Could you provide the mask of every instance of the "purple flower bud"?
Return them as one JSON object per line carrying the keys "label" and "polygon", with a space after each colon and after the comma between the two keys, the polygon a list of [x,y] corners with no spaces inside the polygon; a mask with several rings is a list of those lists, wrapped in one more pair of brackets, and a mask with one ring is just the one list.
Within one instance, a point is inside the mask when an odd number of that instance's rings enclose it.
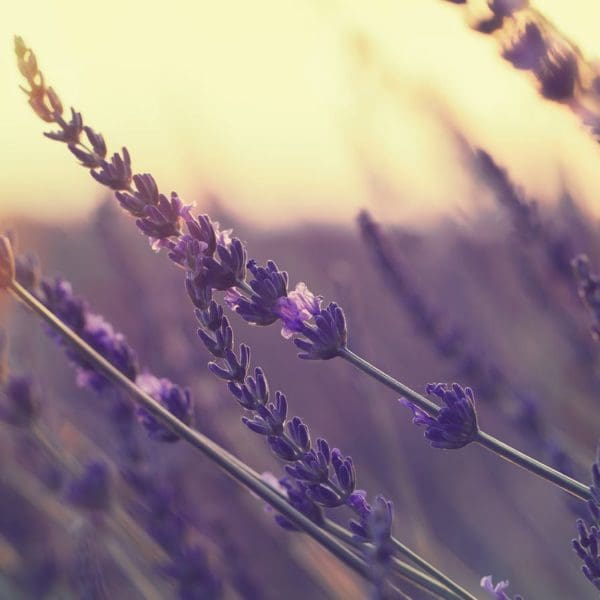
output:
{"label": "purple flower bud", "polygon": [[38,417],[40,411],[39,390],[30,377],[23,377],[11,376],[4,388],[0,393],[0,398],[5,398],[6,402],[3,402],[0,406],[0,420],[13,426],[21,428],[26,428],[31,427]]}
{"label": "purple flower bud", "polygon": [[79,143],[81,134],[83,130],[83,122],[81,113],[75,112],[73,108],[71,108],[71,119],[68,123],[61,117],[57,115],[55,121],[61,128],[61,130],[56,132],[47,132],[43,134],[50,139],[63,142],[71,145],[75,145]]}
{"label": "purple flower bud", "polygon": [[308,289],[305,283],[302,282],[297,284],[296,289],[288,294],[286,297],[282,297],[277,300],[275,311],[283,322],[282,335],[285,339],[289,339],[293,334],[302,332],[305,323],[320,313],[321,296],[315,297]]}
{"label": "purple flower bud", "polygon": [[274,261],[268,261],[266,267],[259,267],[252,259],[246,266],[254,278],[248,283],[254,292],[250,298],[246,298],[240,295],[230,294],[228,298],[228,305],[240,315],[243,319],[252,324],[264,326],[272,324],[280,318],[278,311],[278,300],[287,297],[288,276],[286,272],[280,271]]}
{"label": "purple flower bud", "polygon": [[347,331],[345,317],[342,309],[336,303],[330,303],[326,309],[321,309],[315,319],[315,325],[304,324],[302,331],[303,338],[295,339],[294,342],[301,351],[298,357],[309,360],[327,360],[338,356],[341,350],[347,346]]}
{"label": "purple flower bud", "polygon": [[210,362],[208,365],[209,370],[215,375],[226,381],[231,381],[243,384],[247,373],[250,359],[250,349],[246,344],[240,344],[240,356],[239,361],[232,350],[226,350],[224,364],[223,366],[215,362]]}
{"label": "purple flower bud", "polygon": [[110,507],[111,493],[111,488],[110,475],[107,466],[101,462],[90,462],[86,467],[84,472],[79,478],[72,481],[67,490],[67,500],[74,505],[82,509],[98,511],[108,511]]}
{"label": "purple flower bud", "polygon": [[435,395],[442,400],[443,406],[435,416],[430,416],[407,399],[401,399],[401,402],[413,410],[413,424],[422,425],[426,427],[425,437],[430,440],[432,447],[447,449],[458,449],[473,441],[477,437],[478,430],[473,393],[470,388],[463,388],[455,382],[449,390],[446,384],[429,384],[426,388],[427,393]]}
{"label": "purple flower bud", "polygon": [[127,148],[122,148],[122,157],[117,153],[113,154],[111,161],[103,161],[100,167],[96,170],[90,171],[91,175],[101,184],[111,188],[116,191],[129,189],[132,179],[131,162],[129,153]]}

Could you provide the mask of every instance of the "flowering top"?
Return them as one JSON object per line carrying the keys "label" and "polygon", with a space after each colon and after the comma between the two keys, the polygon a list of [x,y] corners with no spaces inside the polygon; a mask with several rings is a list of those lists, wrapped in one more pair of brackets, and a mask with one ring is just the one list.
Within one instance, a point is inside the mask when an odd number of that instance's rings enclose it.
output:
{"label": "flowering top", "polygon": [[[505,591],[509,586],[509,580],[501,581],[494,585],[491,574],[482,578],[480,584],[483,589],[495,600],[511,600],[507,593]],[[513,600],[522,600],[522,596],[516,595]]]}
{"label": "flowering top", "polygon": [[[42,302],[65,323],[97,351],[130,379],[134,380],[138,372],[137,357],[121,333],[115,332],[111,325],[101,316],[90,311],[89,306],[80,298],[75,295],[69,282],[61,279],[50,280],[46,278],[42,283]],[[78,383],[83,386],[90,386],[99,391],[109,385],[108,379],[102,374],[86,359],[60,336],[53,334],[56,340],[67,349],[67,353],[72,362],[76,365],[78,374]]]}
{"label": "flowering top", "polygon": [[404,398],[400,401],[413,410],[413,424],[426,426],[425,437],[430,440],[432,447],[447,449],[458,449],[473,441],[477,437],[478,429],[473,392],[469,387],[464,388],[454,382],[449,390],[447,384],[440,383],[436,384],[428,384],[426,388],[427,393],[436,396],[442,400],[443,406],[435,416],[431,416],[419,408],[410,401]]}
{"label": "flowering top", "polygon": [[[144,373],[136,377],[136,385],[157,401],[172,414],[185,424],[190,425],[193,417],[191,395],[189,389],[184,389],[165,378],[160,379],[148,373]],[[175,442],[180,438],[163,425],[151,414],[145,408],[139,407],[138,412],[139,419],[151,438],[163,442]]]}

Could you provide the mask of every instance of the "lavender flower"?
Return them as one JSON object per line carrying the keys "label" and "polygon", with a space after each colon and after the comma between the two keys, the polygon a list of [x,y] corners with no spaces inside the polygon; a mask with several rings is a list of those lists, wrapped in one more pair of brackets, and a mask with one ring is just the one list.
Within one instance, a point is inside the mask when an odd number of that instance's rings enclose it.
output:
{"label": "lavender flower", "polygon": [[[117,332],[99,315],[91,312],[87,304],[80,298],[74,295],[70,283],[61,279],[50,280],[46,279],[42,283],[42,302],[64,322],[97,351],[129,378],[135,381],[138,371],[137,357],[126,341],[123,335]],[[70,359],[76,365],[78,383],[83,386],[90,386],[99,391],[109,385],[108,380],[91,364],[58,335],[52,334],[58,343],[64,346]]]}
{"label": "lavender flower", "polygon": [[83,509],[104,512],[108,511],[111,503],[111,484],[109,471],[105,463],[95,461],[89,463],[85,468],[84,473],[78,478],[72,481],[69,486],[67,492],[67,498],[69,502],[78,507]]}
{"label": "lavender flower", "polygon": [[451,389],[447,389],[447,384],[440,383],[436,384],[428,384],[426,388],[427,394],[438,396],[444,404],[435,417],[426,413],[404,397],[401,402],[413,410],[413,424],[426,426],[425,437],[430,440],[432,447],[447,449],[457,449],[463,447],[476,439],[478,433],[478,429],[473,392],[469,387],[464,388],[456,383],[452,384]]}
{"label": "lavender flower", "polygon": [[591,271],[590,262],[587,256],[583,255],[579,255],[573,259],[572,264],[573,269],[578,285],[578,293],[584,303],[587,307],[592,319],[593,323],[591,328],[593,333],[594,339],[598,340],[600,337],[600,277]]}
{"label": "lavender flower", "polygon": [[[192,406],[190,389],[183,389],[164,378],[160,379],[148,373],[143,373],[136,378],[136,384],[168,410],[172,414],[185,424],[190,425],[192,421]],[[138,415],[141,422],[151,439],[163,442],[175,442],[180,438],[163,425],[145,409],[139,407]]]}
{"label": "lavender flower", "polygon": [[[491,574],[482,578],[480,584],[483,589],[495,600],[512,600],[505,591],[509,586],[509,580],[501,581],[494,585]],[[516,595],[513,600],[522,600],[522,596]]]}
{"label": "lavender flower", "polygon": [[337,357],[347,344],[347,327],[344,312],[336,303],[330,303],[326,308],[319,311],[315,318],[315,324],[305,323],[301,331],[303,337],[295,339],[294,343],[302,352],[298,355],[301,359],[312,360],[327,360]]}
{"label": "lavender flower", "polygon": [[20,377],[12,375],[8,380],[5,386],[0,392],[0,398],[6,401],[0,405],[0,419],[6,423],[15,427],[26,429],[31,427],[36,421],[39,415],[40,410],[39,389],[31,377],[23,376]]}
{"label": "lavender flower", "polygon": [[578,532],[578,538],[572,541],[573,548],[579,557],[583,562],[582,571],[585,577],[594,585],[597,590],[600,590],[600,444],[597,449],[595,461],[592,466],[592,483],[591,488],[592,494],[592,498],[588,503],[589,516],[587,521],[581,518],[577,520],[576,524]]}

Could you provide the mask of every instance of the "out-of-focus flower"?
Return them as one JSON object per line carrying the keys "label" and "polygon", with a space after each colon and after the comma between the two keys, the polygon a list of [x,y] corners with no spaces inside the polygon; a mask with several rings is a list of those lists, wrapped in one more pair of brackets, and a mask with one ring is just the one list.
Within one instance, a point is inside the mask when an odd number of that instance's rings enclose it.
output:
{"label": "out-of-focus flower", "polygon": [[[160,379],[149,373],[144,373],[136,377],[136,384],[165,408],[178,419],[187,425],[191,424],[193,415],[190,389],[184,389],[165,378]],[[139,407],[138,412],[139,419],[149,435],[152,439],[163,442],[175,442],[180,438],[163,425],[151,414],[145,408]]]}
{"label": "out-of-focus flower", "polygon": [[[491,574],[482,578],[480,584],[483,589],[495,600],[512,600],[505,591],[509,586],[509,580],[501,581],[494,585]],[[516,595],[513,600],[522,600],[522,596]]]}
{"label": "out-of-focus flower", "polygon": [[40,410],[39,389],[31,377],[21,376],[11,376],[4,387],[0,391],[0,398],[4,399],[0,407],[0,420],[15,427],[24,428],[28,428],[32,426],[38,417]]}
{"label": "out-of-focus flower", "polygon": [[111,484],[109,471],[105,463],[96,461],[92,461],[87,465],[83,474],[78,478],[70,482],[67,491],[67,498],[69,502],[78,507],[83,509],[97,511],[108,511],[111,503]]}
{"label": "out-of-focus flower", "polygon": [[[90,311],[89,307],[85,301],[75,295],[69,282],[61,279],[50,280],[46,278],[42,283],[42,300],[44,304],[91,346],[131,380],[135,380],[138,370],[137,357],[122,334],[114,331],[112,325],[105,321],[103,317]],[[109,383],[105,376],[101,373],[73,347],[58,334],[52,333],[57,342],[65,347],[68,355],[72,362],[76,365],[78,373],[78,383],[83,386],[90,386],[99,391],[105,388]]]}
{"label": "out-of-focus flower", "polygon": [[446,383],[427,384],[426,390],[428,394],[436,396],[442,400],[443,405],[435,416],[429,415],[405,398],[401,399],[402,403],[409,407],[413,412],[413,424],[426,426],[425,436],[430,442],[433,447],[445,449],[456,449],[461,448],[474,440],[478,434],[478,430],[473,391],[468,387],[464,388],[454,382],[449,390]]}

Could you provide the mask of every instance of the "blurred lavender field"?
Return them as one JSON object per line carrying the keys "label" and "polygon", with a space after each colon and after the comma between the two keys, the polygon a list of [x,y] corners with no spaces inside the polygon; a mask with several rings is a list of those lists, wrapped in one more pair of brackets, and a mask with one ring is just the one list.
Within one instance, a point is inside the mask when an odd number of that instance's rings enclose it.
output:
{"label": "blurred lavender field", "polygon": [[[410,422],[408,410],[396,408],[393,395],[343,364],[298,362],[293,345],[282,345],[278,331],[239,326],[238,330],[254,349],[256,360],[268,366],[273,385],[286,391],[295,411],[356,460],[360,487],[384,493],[395,500],[398,533],[408,543],[473,590],[484,572],[502,573],[528,597],[591,597],[569,544],[574,520],[562,493],[474,448],[455,452],[431,450]],[[519,235],[505,212],[494,207],[464,223],[444,223],[427,230],[384,227],[390,246],[406,277],[436,311],[440,330],[464,332],[459,344],[511,383],[501,394],[522,394],[534,402],[560,438],[585,467],[577,473],[587,481],[586,465],[591,462],[598,429],[594,406],[598,388],[596,350],[568,272],[560,279],[561,259],[584,249],[597,258],[598,226],[567,197],[559,208],[543,212],[541,226],[563,244],[554,258],[529,235]],[[197,340],[179,273],[153,254],[108,199],[88,223],[65,231],[33,223],[19,224],[22,246],[37,250],[46,271],[66,275],[99,313],[107,316],[138,350],[142,364],[193,389],[197,424],[259,470],[282,471],[258,439],[240,425],[238,407],[205,369],[208,357]],[[357,231],[314,224],[290,231],[263,231],[235,222],[259,260],[274,256],[298,278],[346,307],[352,345],[418,390],[431,381],[466,381],[461,362],[440,355],[392,289],[387,287]],[[241,597],[251,597],[245,586],[256,585],[256,598],[362,597],[356,581],[311,544],[277,528],[263,508],[184,446],[166,447],[143,441],[144,448],[167,485],[186,491],[181,515],[198,525],[196,535],[209,537],[215,546],[215,561],[232,579],[245,576],[253,581],[239,581]],[[6,430],[3,436],[3,523],[5,584],[27,581],[13,597],[41,597],[40,591],[25,592],[34,583],[54,597],[74,571],[80,534],[77,515],[56,516],[52,494],[32,495],[29,481],[21,481],[19,439]],[[20,371],[34,371],[41,387],[45,421],[63,450],[82,459],[115,454],[110,430],[98,416],[105,400],[75,386],[72,373],[36,323],[14,309],[11,313],[11,362]],[[508,414],[501,401],[488,402],[482,392],[478,395],[480,421],[496,435],[547,461],[553,458],[518,430],[519,414]],[[137,597],[106,553],[107,539],[94,538],[101,576],[116,597]],[[120,489],[119,500],[127,507],[127,495]],[[223,213],[220,221],[232,223],[232,216]],[[231,556],[226,549],[229,542],[237,549]]]}
{"label": "blurred lavender field", "polygon": [[[364,185],[348,203],[328,199],[320,212],[318,197],[290,184],[286,200],[252,208],[252,193],[240,202],[205,192],[199,183],[194,214],[208,212],[211,220],[196,218],[176,197],[160,199],[150,175],[132,175],[126,150],[110,158],[101,135],[82,127],[81,114],[68,115],[52,89],[40,78],[32,53],[20,38],[15,41],[32,108],[98,182],[118,192],[84,200],[90,212],[80,219],[46,218],[21,208],[13,217],[0,214],[0,287],[14,292],[13,279],[32,292],[82,337],[86,328],[77,320],[82,305],[55,276],[70,282],[75,296],[86,299],[97,349],[123,342],[120,331],[138,356],[105,356],[141,389],[271,482],[284,476],[285,442],[262,439],[260,420],[244,423],[240,417],[262,415],[258,409],[236,402],[261,374],[218,374],[231,359],[207,333],[209,301],[200,296],[206,291],[234,311],[225,310],[238,342],[252,347],[252,365],[261,365],[268,376],[272,395],[282,389],[289,403],[289,415],[299,415],[309,427],[313,448],[324,437],[334,451],[336,499],[310,486],[308,496],[342,527],[357,515],[369,538],[361,539],[355,523],[353,543],[345,541],[369,568],[370,585],[308,535],[280,527],[285,518],[225,475],[155,416],[132,408],[123,391],[102,379],[97,368],[5,293],[0,293],[0,599],[277,599],[454,598],[438,596],[397,578],[408,597],[386,583],[396,576],[386,544],[392,538],[354,491],[365,489],[372,504],[379,493],[394,503],[393,535],[472,594],[464,598],[592,599],[600,588],[600,530],[576,529],[578,517],[600,525],[600,458],[596,458],[594,480],[589,489],[600,423],[595,407],[600,392],[599,348],[600,281],[588,272],[600,269],[600,224],[589,200],[596,186],[581,183],[585,172],[595,162],[600,121],[599,67],[528,2],[485,2],[483,13],[466,4],[470,25],[521,81],[542,111],[556,110],[556,136],[568,125],[583,168],[547,167],[562,149],[552,148],[522,185],[520,138],[508,136],[509,148],[476,134],[459,112],[421,90],[406,89],[381,48],[369,38],[371,23],[345,30],[357,87],[376,72],[378,92],[397,109],[408,96],[435,123],[434,134],[408,119],[407,129],[429,141],[447,165],[405,163],[397,174],[384,156],[393,152],[396,132],[376,138],[389,116],[347,137],[354,175]],[[437,412],[411,414],[398,395],[352,367],[349,360],[297,360],[298,347],[283,338],[293,335],[317,344],[317,358],[342,358],[346,339],[334,343],[334,353],[306,334],[325,331],[318,320],[328,311],[296,282],[344,308],[350,350],[424,395],[427,383],[454,382],[473,388],[478,419],[461,421],[444,449],[430,447]],[[585,503],[478,446],[477,432],[486,432],[578,481],[591,501],[591,519]],[[266,309],[256,284],[258,267],[273,260],[291,276],[289,287]],[[248,252],[248,280],[225,271],[238,246]],[[342,458],[352,456],[358,481],[344,485]],[[289,481],[312,481],[295,471],[305,458],[287,459]],[[578,553],[591,556],[585,579],[571,541],[579,535]],[[448,187],[444,211],[414,206],[439,203],[438,192]],[[531,190],[551,188],[558,199],[532,198]],[[510,593],[481,579],[510,580]],[[77,170],[68,152],[62,152],[65,173]],[[296,448],[302,448],[301,427],[291,422]],[[277,488],[295,509],[293,488]],[[12,244],[17,260],[16,277],[9,267]],[[319,513],[302,512],[325,529]],[[187,410],[187,387],[192,395],[192,418]],[[211,282],[209,267],[225,279]]]}

